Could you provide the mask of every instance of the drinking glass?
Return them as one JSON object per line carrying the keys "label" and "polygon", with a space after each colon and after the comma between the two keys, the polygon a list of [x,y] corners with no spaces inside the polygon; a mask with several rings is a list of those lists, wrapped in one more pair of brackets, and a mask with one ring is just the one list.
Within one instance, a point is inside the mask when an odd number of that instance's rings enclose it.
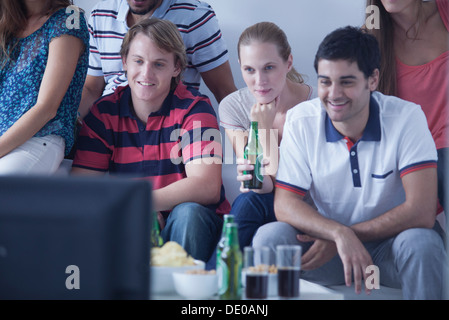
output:
{"label": "drinking glass", "polygon": [[294,298],[299,297],[299,283],[300,279],[301,257],[302,250],[301,246],[297,245],[278,245],[276,248],[276,260],[278,275],[278,293],[279,297],[284,298]]}
{"label": "drinking glass", "polygon": [[268,247],[259,247],[255,248],[251,247],[244,247],[244,263],[246,298],[251,299],[266,299],[268,292],[269,255],[270,253]]}

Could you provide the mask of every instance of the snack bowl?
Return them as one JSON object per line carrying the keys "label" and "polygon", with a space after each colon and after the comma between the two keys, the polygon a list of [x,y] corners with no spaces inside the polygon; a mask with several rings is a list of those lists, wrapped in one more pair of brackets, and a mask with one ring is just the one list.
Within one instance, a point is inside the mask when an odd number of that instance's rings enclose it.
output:
{"label": "snack bowl", "polygon": [[203,271],[205,268],[205,262],[198,260],[194,260],[194,265],[170,267],[166,266],[150,266],[150,275],[151,283],[150,281],[151,294],[174,294],[176,293],[173,280],[173,273],[182,273],[188,270],[202,269]]}
{"label": "snack bowl", "polygon": [[218,291],[218,275],[215,273],[206,272],[203,273],[175,272],[174,271],[173,276],[174,286],[177,293],[187,299],[205,299],[210,298],[215,295]]}

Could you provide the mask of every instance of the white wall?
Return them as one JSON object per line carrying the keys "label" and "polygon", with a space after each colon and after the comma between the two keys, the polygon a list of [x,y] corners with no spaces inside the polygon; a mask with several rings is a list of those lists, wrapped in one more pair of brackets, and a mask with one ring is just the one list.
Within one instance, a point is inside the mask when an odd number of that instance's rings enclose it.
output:
{"label": "white wall", "polygon": [[87,14],[91,12],[92,7],[98,2],[102,0],[73,0],[74,4],[85,10]]}
{"label": "white wall", "polygon": [[294,58],[295,68],[301,73],[306,75],[311,84],[315,85],[316,76],[313,67],[314,56],[319,44],[326,34],[338,27],[348,25],[361,25],[364,20],[364,0],[280,0],[276,1],[268,0],[207,0],[214,9],[218,18],[224,37],[227,42],[231,57],[231,64],[236,84],[239,88],[244,86],[237,61],[237,42],[241,32],[248,26],[261,21],[270,21],[275,23],[284,30],[289,40]]}

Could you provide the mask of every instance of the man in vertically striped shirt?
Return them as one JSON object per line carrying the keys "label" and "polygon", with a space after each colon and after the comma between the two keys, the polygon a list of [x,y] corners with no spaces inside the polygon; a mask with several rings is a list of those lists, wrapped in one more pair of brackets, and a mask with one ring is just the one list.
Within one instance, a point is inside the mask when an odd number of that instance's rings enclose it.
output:
{"label": "man in vertically striped shirt", "polygon": [[120,46],[125,35],[129,28],[139,21],[152,17],[169,20],[175,23],[184,41],[188,61],[187,68],[183,77],[183,82],[188,86],[199,89],[201,77],[214,95],[218,103],[227,95],[236,90],[228,59],[228,51],[224,40],[214,11],[207,3],[193,0],[106,0],[98,3],[93,9],[89,20],[90,42],[90,52],[88,73],[85,84],[79,110],[81,117],[84,117],[95,100],[101,96],[113,92],[119,85],[126,85],[127,79],[124,73],[120,55]]}
{"label": "man in vertically striped shirt", "polygon": [[182,39],[175,25],[167,20],[153,18],[143,20],[132,27],[124,39],[121,54],[129,81],[128,85],[119,87],[112,93],[98,100],[85,118],[73,163],[72,173],[85,174],[115,174],[151,180],[153,188],[153,209],[158,212],[164,241],[177,241],[196,259],[208,261],[216,247],[223,223],[220,215],[230,212],[230,203],[226,200],[221,177],[222,149],[221,138],[215,113],[207,97],[180,82],[182,72],[186,65],[185,50]]}

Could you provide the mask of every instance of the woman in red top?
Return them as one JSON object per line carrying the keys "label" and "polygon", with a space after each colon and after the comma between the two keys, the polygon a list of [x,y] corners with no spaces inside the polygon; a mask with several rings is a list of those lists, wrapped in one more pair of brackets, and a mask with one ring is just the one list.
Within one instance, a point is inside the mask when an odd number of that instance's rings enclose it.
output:
{"label": "woman in red top", "polygon": [[[378,39],[382,55],[382,59],[380,79],[378,90],[385,94],[394,95],[421,105],[426,117],[438,151],[438,195],[440,203],[444,207],[444,190],[445,172],[449,166],[448,162],[449,132],[449,95],[448,91],[449,85],[449,0],[436,0],[432,1],[412,0],[395,1],[391,0],[367,0],[367,5],[374,5],[379,8],[380,16],[380,28],[366,29]],[[366,15],[371,16],[372,12]]]}

